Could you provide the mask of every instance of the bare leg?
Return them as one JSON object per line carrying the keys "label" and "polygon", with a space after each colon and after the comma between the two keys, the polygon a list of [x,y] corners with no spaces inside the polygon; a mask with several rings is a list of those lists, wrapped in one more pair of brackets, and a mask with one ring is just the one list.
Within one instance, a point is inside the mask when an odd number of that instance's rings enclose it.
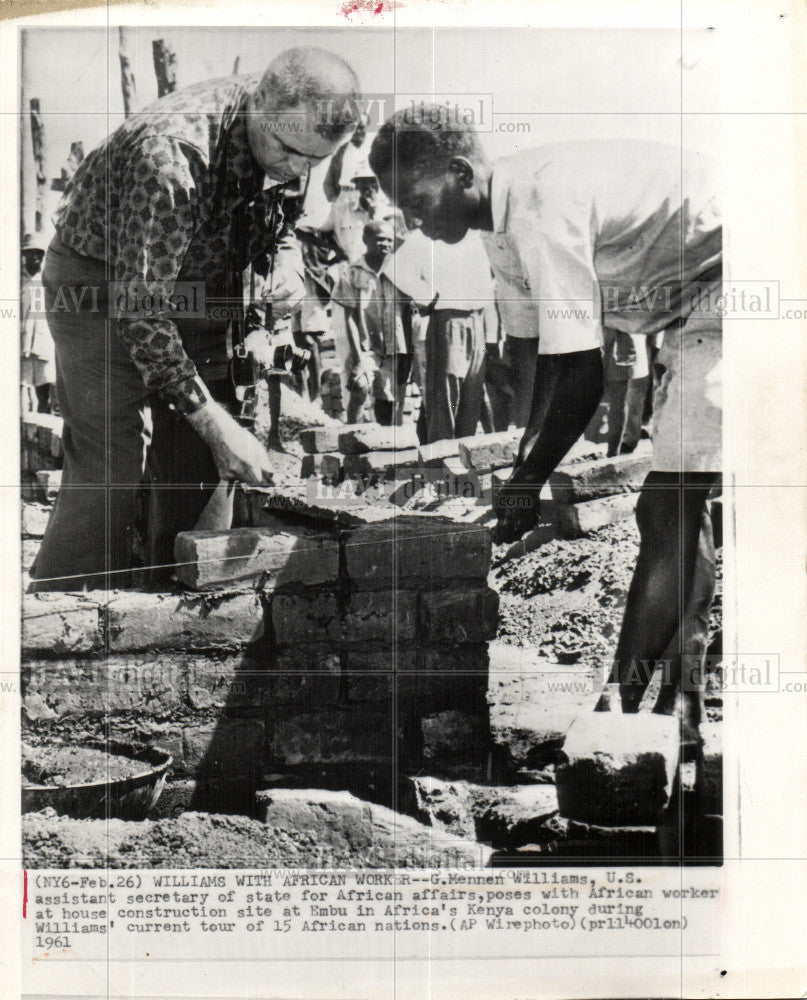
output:
{"label": "bare leg", "polygon": [[[637,507],[637,517],[641,539],[639,556],[630,587],[623,621],[609,683],[619,683],[623,711],[635,712],[657,664],[676,638],[670,670],[655,709],[668,714],[674,709],[675,691],[680,687],[682,658],[705,652],[709,608],[714,590],[714,549],[710,519],[706,505],[709,491],[720,477],[710,473],[651,473],[644,483]],[[699,721],[700,692],[685,692],[686,713],[696,726]]]}

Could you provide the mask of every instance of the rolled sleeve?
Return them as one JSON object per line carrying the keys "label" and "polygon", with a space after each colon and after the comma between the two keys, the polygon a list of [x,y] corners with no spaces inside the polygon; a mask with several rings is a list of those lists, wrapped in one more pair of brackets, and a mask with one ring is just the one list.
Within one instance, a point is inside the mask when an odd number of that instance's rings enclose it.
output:
{"label": "rolled sleeve", "polygon": [[169,137],[153,137],[140,145],[132,156],[122,180],[120,234],[113,261],[115,283],[113,306],[118,334],[149,389],[183,408],[194,395],[193,383],[197,370],[184,349],[178,329],[171,315],[176,282],[196,224],[197,183],[193,173],[203,169],[196,163],[193,149]]}

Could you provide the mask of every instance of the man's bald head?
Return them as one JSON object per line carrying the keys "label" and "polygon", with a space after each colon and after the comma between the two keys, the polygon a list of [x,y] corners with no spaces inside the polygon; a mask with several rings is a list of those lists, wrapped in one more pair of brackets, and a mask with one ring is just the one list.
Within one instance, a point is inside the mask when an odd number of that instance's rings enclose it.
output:
{"label": "man's bald head", "polygon": [[352,132],[359,118],[360,89],[357,76],[346,62],[334,53],[318,47],[296,47],[284,51],[273,59],[267,68],[254,95],[252,111],[268,115],[293,109],[305,108],[312,119],[307,125],[326,139],[336,142]]}

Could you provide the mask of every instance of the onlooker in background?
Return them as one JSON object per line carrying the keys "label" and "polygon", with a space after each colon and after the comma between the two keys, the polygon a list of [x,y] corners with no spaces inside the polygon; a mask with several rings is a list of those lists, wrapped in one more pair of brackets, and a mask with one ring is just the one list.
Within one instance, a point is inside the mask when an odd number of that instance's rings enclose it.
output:
{"label": "onlooker in background", "polygon": [[365,159],[356,165],[352,179],[353,188],[348,197],[340,198],[334,206],[333,219],[334,236],[348,263],[352,263],[363,255],[365,247],[363,237],[365,223],[377,219],[390,219],[395,221],[401,239],[406,230],[402,215],[390,202],[380,189],[379,183]]}
{"label": "onlooker in background", "polygon": [[[486,339],[486,311],[493,311],[494,288],[487,256],[477,232],[470,232],[463,240],[453,245],[429,241],[421,235],[414,233],[387,263],[385,271],[400,290],[414,301],[421,313],[429,316],[425,336],[425,381],[423,386],[427,443],[475,434],[481,416],[485,393]],[[493,337],[497,329],[493,321]]]}
{"label": "onlooker in background", "polygon": [[311,360],[306,370],[298,378],[301,396],[315,402],[320,398],[321,364],[320,341],[330,329],[329,305],[334,284],[332,269],[339,253],[331,232],[299,225],[296,231],[302,249],[305,294],[293,328],[296,345],[311,352]]}
{"label": "onlooker in background", "polygon": [[21,284],[21,364],[22,406],[25,411],[35,410],[41,413],[50,413],[54,410],[56,373],[55,364],[55,347],[45,315],[45,300],[41,269],[45,253],[45,245],[40,236],[26,235],[23,240],[22,253],[23,270]]}
{"label": "onlooker in background", "polygon": [[503,360],[509,368],[512,391],[510,422],[518,428],[525,427],[531,411],[539,342],[539,325],[537,311],[531,299],[530,284],[524,273],[511,237],[504,232],[494,231],[481,234],[494,276],[496,298],[504,339]]}
{"label": "onlooker in background", "polygon": [[366,160],[367,152],[364,148],[367,136],[366,128],[368,117],[366,113],[362,113],[358,121],[354,132],[350,139],[338,148],[331,159],[323,183],[323,190],[329,202],[334,203],[342,196],[354,191],[353,178],[356,167],[361,160]]}
{"label": "onlooker in background", "polygon": [[383,272],[384,264],[395,246],[395,230],[391,220],[374,220],[364,224],[365,253],[350,266],[338,282],[333,294],[334,301],[346,309],[347,333],[351,349],[349,382],[350,396],[348,423],[355,423],[369,396],[373,397],[375,418],[381,425],[401,424],[404,397],[411,367],[411,310],[404,297]]}
{"label": "onlooker in background", "polygon": [[644,334],[634,335],[604,327],[604,400],[608,405],[608,448],[607,453],[609,457],[633,452],[640,440],[649,380],[649,364],[647,338]]}

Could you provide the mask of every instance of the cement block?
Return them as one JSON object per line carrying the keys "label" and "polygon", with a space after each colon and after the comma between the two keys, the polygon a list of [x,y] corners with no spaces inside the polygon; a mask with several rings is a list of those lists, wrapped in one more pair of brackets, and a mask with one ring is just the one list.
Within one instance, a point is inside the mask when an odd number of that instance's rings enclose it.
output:
{"label": "cement block", "polygon": [[394,729],[391,705],[372,711],[366,704],[309,712],[294,713],[287,707],[269,722],[269,743],[273,766],[290,766],[303,764],[334,763],[367,760],[389,761],[391,766]]}
{"label": "cement block", "polygon": [[562,504],[575,504],[624,493],[635,493],[640,489],[649,470],[652,456],[645,452],[606,458],[598,458],[560,467],[551,475],[549,480],[553,499]]}
{"label": "cement block", "polygon": [[554,510],[558,533],[565,538],[573,538],[582,537],[608,525],[629,518],[634,514],[639,493],[626,493],[619,495],[572,504],[554,503]]}
{"label": "cement block", "polygon": [[196,590],[216,589],[237,582],[249,583],[267,590],[275,590],[285,586],[300,584],[314,585],[336,581],[339,570],[339,544],[332,534],[290,525],[282,534],[259,528],[241,528],[226,532],[181,532],[175,542],[176,578]]}
{"label": "cement block", "polygon": [[398,451],[388,450],[346,455],[343,462],[343,469],[346,476],[374,474],[388,476],[392,476],[398,470],[409,469],[418,467],[419,455],[417,448],[410,448]]}
{"label": "cement block", "polygon": [[568,818],[599,826],[656,826],[669,799],[679,762],[679,726],[676,717],[650,713],[584,712],[578,716],[567,734],[562,753],[562,762],[556,770],[559,813]]}
{"label": "cement block", "polygon": [[250,775],[261,772],[265,765],[265,733],[263,721],[254,719],[233,719],[224,717],[214,722],[184,728],[184,759],[187,768],[203,772],[205,777],[220,776]]}
{"label": "cement block", "polygon": [[375,424],[364,424],[339,434],[339,445],[337,450],[346,455],[350,455],[374,452],[398,451],[416,449],[420,446],[414,424],[404,424],[400,426],[382,426]]}
{"label": "cement block", "polygon": [[498,621],[499,595],[489,587],[446,591],[426,591],[420,595],[420,626],[422,638],[431,643],[456,643],[460,644],[484,641],[495,637]]}
{"label": "cement block", "polygon": [[521,434],[506,431],[495,433],[470,436],[457,441],[459,455],[466,467],[481,472],[487,472],[512,465],[518,450]]}
{"label": "cement block", "polygon": [[[451,439],[419,446],[419,453],[420,463],[427,468],[442,468],[446,459],[459,457],[459,445],[457,439]],[[464,472],[465,466],[461,465]]]}
{"label": "cement block", "polygon": [[366,864],[401,867],[433,868],[438,867],[485,867],[492,853],[489,848],[421,824],[414,819],[377,804],[363,801],[347,792],[321,790],[273,789],[257,793],[256,798],[261,818],[270,827],[299,833],[339,855],[349,851],[354,857],[358,853]]}
{"label": "cement block", "polygon": [[340,630],[339,610],[335,590],[326,590],[300,595],[273,595],[271,602],[271,616],[274,640],[278,645],[294,645],[302,643],[321,643],[334,642],[339,638]]}
{"label": "cement block", "polygon": [[301,467],[301,478],[306,479],[315,476],[319,476],[330,479],[341,471],[342,456],[337,452],[318,454],[320,453],[303,455]]}
{"label": "cement block", "polygon": [[335,421],[332,425],[309,428],[299,432],[299,438],[300,444],[307,453],[323,453],[340,451],[339,442],[340,435],[350,431],[360,429],[365,424],[358,424],[346,425]]}
{"label": "cement block", "polygon": [[38,696],[34,703],[41,708],[42,703],[59,717],[78,714],[109,714],[137,711],[155,714],[166,714],[184,707],[186,702],[186,666],[180,657],[154,659],[148,656],[139,655],[126,657],[109,657],[102,660],[62,659],[55,661],[36,660],[22,666],[23,697]]}
{"label": "cement block", "polygon": [[345,534],[344,548],[346,567],[353,590],[386,589],[411,581],[421,587],[426,580],[433,585],[439,580],[485,580],[490,565],[491,541],[489,528],[475,525],[460,525],[443,518],[403,515],[384,521],[363,525]]}
{"label": "cement block", "polygon": [[35,503],[24,503],[22,506],[21,527],[23,538],[34,538],[41,539],[44,535],[45,530],[50,514],[50,508],[46,506]]}
{"label": "cement block", "polygon": [[237,648],[258,640],[263,634],[263,610],[259,596],[253,593],[228,595],[213,599],[196,596],[126,592],[113,597],[106,609],[108,647],[111,651],[128,651],[152,649],[200,649]]}
{"label": "cement block", "polygon": [[24,595],[22,601],[22,647],[23,655],[44,653],[57,656],[91,652],[102,647],[103,639],[100,624],[100,609],[98,600],[79,594],[43,593]]}
{"label": "cement block", "polygon": [[390,644],[412,640],[415,636],[417,599],[412,591],[371,591],[352,593],[341,621],[341,640],[345,643],[369,643],[374,642]]}

